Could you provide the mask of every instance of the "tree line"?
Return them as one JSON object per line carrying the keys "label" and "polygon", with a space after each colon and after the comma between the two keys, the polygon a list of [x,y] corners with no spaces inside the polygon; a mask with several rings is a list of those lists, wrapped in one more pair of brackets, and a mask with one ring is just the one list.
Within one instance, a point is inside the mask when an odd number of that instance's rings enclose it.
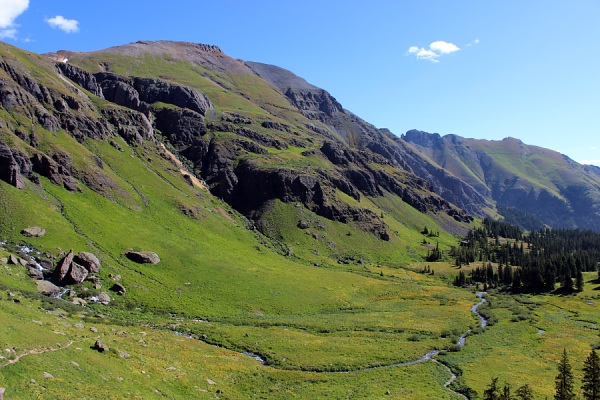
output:
{"label": "tree line", "polygon": [[[514,291],[531,292],[552,292],[558,282],[563,291],[583,290],[583,272],[597,271],[600,260],[600,234],[592,231],[571,229],[552,229],[546,228],[526,234],[518,227],[504,222],[485,219],[481,227],[470,231],[459,246],[452,247],[450,253],[458,267],[477,261],[481,262],[485,265],[475,268],[468,276],[461,270],[453,283],[458,286],[481,283],[487,286],[509,288]],[[492,264],[498,264],[496,269]]]}
{"label": "tree line", "polygon": [[[600,400],[600,359],[593,349],[584,362],[583,370],[584,374],[581,388],[584,400]],[[574,400],[576,397],[574,390],[574,380],[571,366],[565,349],[558,365],[558,373],[555,379],[555,400]],[[533,400],[533,392],[529,385],[524,385],[518,388],[513,395],[511,392],[511,386],[506,382],[502,388],[498,385],[498,378],[494,376],[483,394],[483,400]]]}

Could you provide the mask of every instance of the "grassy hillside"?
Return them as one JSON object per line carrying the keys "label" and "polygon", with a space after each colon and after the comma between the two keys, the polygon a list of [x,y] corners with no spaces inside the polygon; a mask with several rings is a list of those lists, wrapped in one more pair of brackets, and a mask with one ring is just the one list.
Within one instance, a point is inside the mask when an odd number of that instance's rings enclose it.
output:
{"label": "grassy hillside", "polygon": [[[458,269],[447,264],[431,264],[436,274],[420,274],[425,256],[438,246],[444,252],[460,240],[448,232],[465,231],[470,225],[446,212],[457,210],[430,191],[424,182],[365,149],[342,145],[333,126],[306,116],[269,83],[261,79],[243,63],[220,53],[187,60],[179,54],[142,53],[137,46],[89,54],[68,54],[71,61],[91,71],[111,71],[121,78],[151,78],[203,92],[211,102],[200,125],[221,124],[219,129],[193,132],[191,150],[216,154],[195,163],[181,155],[164,132],[147,128],[144,112],[110,102],[57,74],[54,65],[42,56],[28,54],[5,44],[0,49],[3,99],[16,99],[0,109],[0,140],[10,151],[6,170],[21,171],[24,188],[0,180],[0,388],[6,388],[5,398],[142,398],[336,398],[460,399],[457,393],[444,387],[452,375],[443,364],[422,358],[433,350],[455,350],[458,337],[479,324],[470,307],[478,301],[473,289],[459,289],[450,284]],[[539,296],[530,300],[538,315],[529,322],[511,323],[507,319],[516,300],[493,293],[492,302],[499,323],[469,338],[466,348],[437,357],[463,373],[459,382],[481,392],[492,371],[479,374],[482,353],[514,354],[513,343],[496,339],[505,332],[517,332],[517,345],[529,350],[538,338],[528,332],[533,324],[543,325],[548,341],[540,352],[532,351],[517,366],[525,372],[542,365],[544,383],[555,365],[552,350],[561,346],[565,326],[581,338],[571,346],[578,363],[596,334],[548,303],[562,304],[563,298]],[[257,174],[274,171],[296,185],[318,181],[323,208],[348,214],[337,220],[316,207],[317,195],[304,202],[273,197],[245,217],[206,188],[201,172],[222,162],[231,170],[252,163]],[[40,295],[27,267],[10,256],[30,260],[31,254],[55,264],[70,250],[92,252],[102,261],[98,279],[69,286],[60,299]],[[154,265],[135,263],[124,255],[129,250],[156,252],[162,261]],[[592,301],[593,292],[587,291],[564,300],[564,308],[587,314],[581,300]],[[153,123],[160,109],[185,114],[188,110],[171,102],[155,101],[148,112]],[[386,240],[365,228],[365,220],[383,224],[389,236]],[[386,189],[369,187],[369,175],[399,183]],[[46,228],[44,237],[26,237],[20,232],[31,225]],[[509,363],[500,363],[497,373],[519,382]],[[353,170],[362,189],[348,188],[347,170]],[[51,166],[31,172],[24,168],[41,158]],[[551,392],[552,381],[536,386],[538,395]],[[328,157],[320,150],[327,141],[337,143]],[[93,301],[100,293],[109,293],[109,305]],[[97,339],[110,348],[103,353],[93,348]],[[117,282],[127,290],[121,296],[110,288]],[[75,182],[72,190],[56,182],[58,178]],[[338,178],[338,186],[325,184]]]}

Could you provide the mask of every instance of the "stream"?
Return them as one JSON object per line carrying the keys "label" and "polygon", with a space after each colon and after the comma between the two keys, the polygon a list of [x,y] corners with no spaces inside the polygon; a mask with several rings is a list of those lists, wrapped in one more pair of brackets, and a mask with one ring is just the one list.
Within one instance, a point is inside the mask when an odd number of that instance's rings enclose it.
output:
{"label": "stream", "polygon": [[[440,352],[440,350],[434,349],[428,352],[418,359],[397,363],[364,368],[352,371],[342,371],[326,372],[329,373],[345,373],[365,371],[384,368],[398,367],[412,365],[431,360],[431,361],[436,363],[445,368],[451,376],[449,380],[443,385],[447,390],[460,397],[466,400],[468,400],[467,397],[453,390],[449,387],[457,378],[457,377],[448,366],[436,360],[435,358]],[[477,315],[480,321],[479,327],[487,327],[487,319],[477,311],[479,307],[487,301],[484,297],[487,293],[485,292],[477,292],[476,295],[479,300],[480,301],[471,307],[471,312]],[[239,354],[241,354],[254,359],[266,366],[268,366],[267,362],[261,355],[251,352],[244,352]],[[466,339],[472,330],[468,328],[460,337],[456,343],[456,345],[462,348],[466,345]],[[177,331],[173,331],[175,334],[207,343],[199,339],[194,338],[191,334]]]}

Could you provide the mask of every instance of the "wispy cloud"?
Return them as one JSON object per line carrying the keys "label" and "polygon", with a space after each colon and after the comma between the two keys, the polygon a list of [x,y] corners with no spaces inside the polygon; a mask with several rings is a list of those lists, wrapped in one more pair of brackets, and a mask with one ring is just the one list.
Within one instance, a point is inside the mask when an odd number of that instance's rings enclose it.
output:
{"label": "wispy cloud", "polygon": [[443,55],[450,54],[458,51],[461,49],[453,43],[442,41],[435,41],[430,44],[428,49],[423,47],[413,46],[409,47],[406,54],[415,55],[417,59],[422,59],[437,63],[439,62],[439,58]]}
{"label": "wispy cloud", "polygon": [[55,29],[59,29],[67,33],[73,33],[78,32],[79,28],[79,21],[72,19],[67,19],[59,15],[52,18],[46,19],[46,21],[51,27]]}
{"label": "wispy cloud", "polygon": [[600,159],[596,159],[598,160],[584,160],[580,161],[580,164],[589,165],[593,165],[600,166]]}
{"label": "wispy cloud", "polygon": [[468,47],[479,44],[480,43],[480,39],[476,39],[471,42],[467,44]]}
{"label": "wispy cloud", "polygon": [[0,0],[0,39],[4,39],[8,38],[12,39],[16,39],[17,31],[15,21],[22,13],[26,11],[29,6],[29,0]]}

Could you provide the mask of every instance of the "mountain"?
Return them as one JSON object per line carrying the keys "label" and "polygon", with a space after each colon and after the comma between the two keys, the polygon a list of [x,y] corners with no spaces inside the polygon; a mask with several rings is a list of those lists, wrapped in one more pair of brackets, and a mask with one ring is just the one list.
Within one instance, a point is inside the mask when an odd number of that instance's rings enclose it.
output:
{"label": "mountain", "polygon": [[402,139],[411,144],[427,157],[450,173],[468,184],[489,202],[496,203],[501,212],[508,217],[514,212],[525,213],[535,217],[542,223],[553,227],[580,228],[598,231],[600,227],[600,181],[597,167],[581,165],[562,154],[536,146],[527,145],[517,139],[509,137],[499,141],[468,139],[453,135],[441,136],[420,131],[412,130],[403,135]]}
{"label": "mountain", "polygon": [[[564,209],[564,222],[591,227],[597,220],[594,192],[600,175],[597,168],[581,166],[551,152],[508,139],[502,157],[496,143],[411,132],[402,137],[376,127],[346,109],[328,92],[279,67],[231,58],[215,46],[180,42],[143,41],[94,52],[60,51],[42,56],[0,43],[0,321],[0,390],[15,398],[122,398],[350,398],[460,398],[456,391],[445,388],[451,371],[441,363],[425,362],[441,349],[456,349],[456,341],[479,320],[468,310],[480,300],[472,292],[449,285],[447,251],[482,217],[521,214],[551,224]],[[446,256],[440,276],[408,267],[441,254]],[[548,366],[555,360],[544,352],[543,361]],[[472,380],[479,390],[487,384]]]}

